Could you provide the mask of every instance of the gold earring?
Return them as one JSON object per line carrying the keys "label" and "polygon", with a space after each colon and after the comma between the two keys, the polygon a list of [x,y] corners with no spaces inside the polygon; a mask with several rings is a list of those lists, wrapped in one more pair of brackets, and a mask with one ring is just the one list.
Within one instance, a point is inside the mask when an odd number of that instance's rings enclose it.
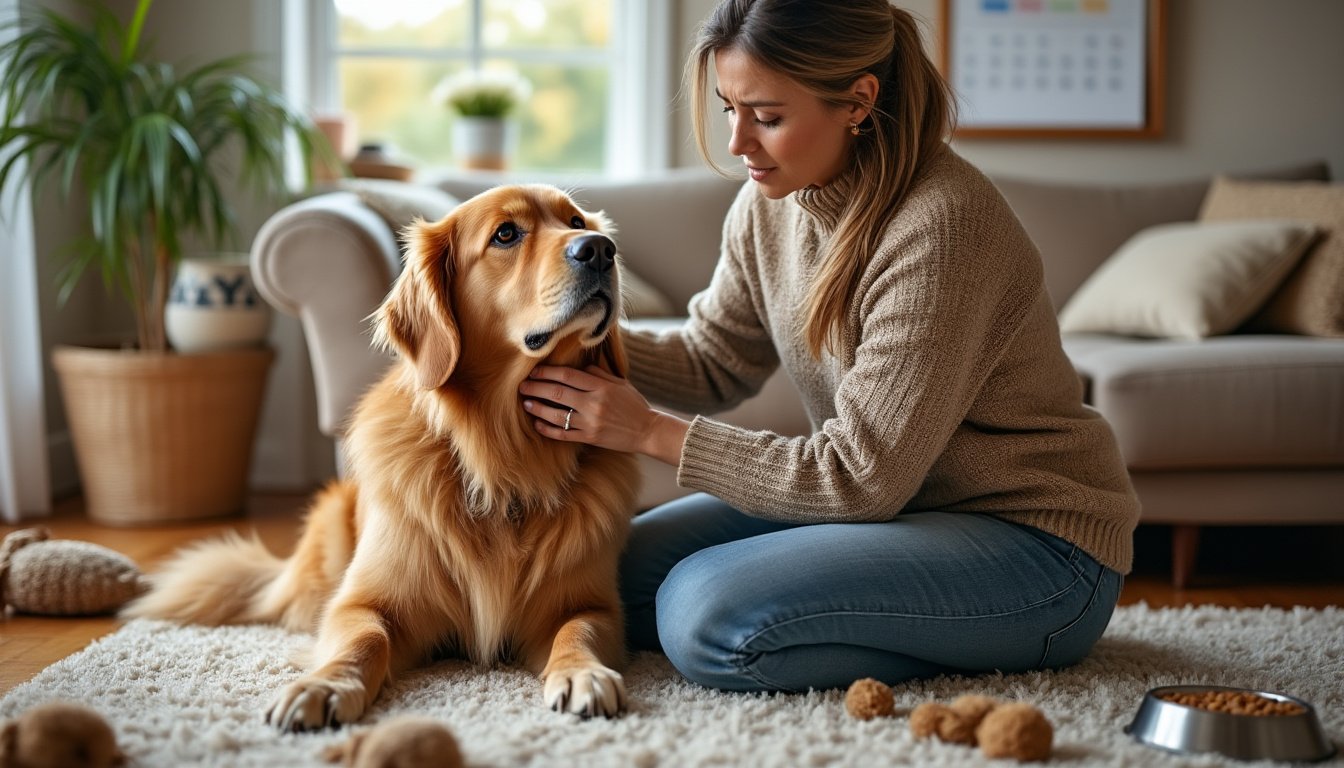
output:
{"label": "gold earring", "polygon": [[858,124],[852,121],[849,126],[849,130],[851,135],[856,136],[860,135],[860,129]]}

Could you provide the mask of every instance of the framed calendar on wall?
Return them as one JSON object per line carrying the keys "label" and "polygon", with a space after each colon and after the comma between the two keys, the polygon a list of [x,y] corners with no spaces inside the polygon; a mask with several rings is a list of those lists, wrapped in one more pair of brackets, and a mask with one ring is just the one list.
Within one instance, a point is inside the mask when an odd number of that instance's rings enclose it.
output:
{"label": "framed calendar on wall", "polygon": [[959,111],[956,138],[1157,138],[1164,130],[1165,32],[1166,0],[941,0],[941,68],[955,95]]}

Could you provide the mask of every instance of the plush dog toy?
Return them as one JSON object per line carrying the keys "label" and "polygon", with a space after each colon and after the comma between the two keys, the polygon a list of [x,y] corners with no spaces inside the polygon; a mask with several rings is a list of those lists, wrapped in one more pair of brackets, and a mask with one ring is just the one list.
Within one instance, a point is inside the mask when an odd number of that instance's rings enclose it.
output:
{"label": "plush dog toy", "polygon": [[349,768],[462,768],[464,764],[457,742],[449,729],[438,721],[426,717],[405,716],[394,718],[356,734],[342,744],[328,748],[323,755],[328,762],[340,762]]}
{"label": "plush dog toy", "polygon": [[0,768],[110,768],[123,765],[127,759],[117,746],[113,730],[97,712],[82,705],[65,702],[52,702],[31,708],[16,718],[0,725]]}
{"label": "plush dog toy", "polygon": [[94,615],[114,612],[124,603],[144,590],[145,583],[135,563],[118,552],[92,543],[72,540],[50,540],[50,533],[44,528],[32,528],[11,532],[0,544],[0,607],[6,615],[13,612],[49,615]]}

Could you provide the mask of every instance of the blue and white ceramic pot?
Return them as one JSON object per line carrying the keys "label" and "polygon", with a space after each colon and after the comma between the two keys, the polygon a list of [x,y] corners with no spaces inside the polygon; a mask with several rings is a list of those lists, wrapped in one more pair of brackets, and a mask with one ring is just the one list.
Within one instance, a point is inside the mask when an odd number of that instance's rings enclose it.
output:
{"label": "blue and white ceramic pot", "polygon": [[166,306],[165,329],[172,348],[181,353],[207,352],[263,345],[268,335],[271,319],[270,308],[257,292],[246,253],[221,253],[182,259],[178,265]]}

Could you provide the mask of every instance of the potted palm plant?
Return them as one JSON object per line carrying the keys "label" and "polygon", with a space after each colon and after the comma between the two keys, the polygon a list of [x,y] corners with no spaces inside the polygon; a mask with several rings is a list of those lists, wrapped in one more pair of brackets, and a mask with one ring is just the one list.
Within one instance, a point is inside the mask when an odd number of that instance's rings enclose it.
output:
{"label": "potted palm plant", "polygon": [[26,9],[7,21],[14,35],[0,47],[0,93],[6,101],[0,116],[0,185],[58,183],[60,196],[82,215],[89,234],[76,242],[60,275],[62,301],[84,273],[98,272],[108,290],[122,293],[134,313],[137,339],[119,349],[61,346],[52,351],[78,460],[89,516],[104,523],[129,524],[218,515],[241,509],[262,392],[273,352],[263,346],[204,354],[176,354],[170,349],[164,330],[165,307],[175,265],[182,259],[185,241],[221,243],[232,235],[234,219],[226,192],[235,178],[266,200],[284,196],[286,137],[294,137],[306,169],[318,135],[307,118],[272,89],[245,74],[242,56],[187,69],[149,58],[140,37],[152,0],[139,0],[127,24],[102,5],[89,4],[92,21],[76,21],[49,9]]}

